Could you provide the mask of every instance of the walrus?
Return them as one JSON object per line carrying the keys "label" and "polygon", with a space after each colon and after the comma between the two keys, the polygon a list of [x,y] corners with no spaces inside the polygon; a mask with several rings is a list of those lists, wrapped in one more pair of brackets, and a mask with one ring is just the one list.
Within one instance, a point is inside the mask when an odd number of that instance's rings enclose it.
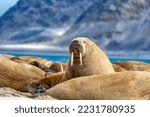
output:
{"label": "walrus", "polygon": [[66,71],[66,64],[61,62],[54,62],[54,64],[53,62],[49,68],[48,68],[51,73],[55,73],[62,72]]}
{"label": "walrus", "polygon": [[119,72],[102,75],[97,75],[82,77],[77,78],[69,80],[65,82],[59,84],[53,87],[46,91],[43,95],[49,95],[55,98],[65,100],[123,100],[142,99],[150,99],[150,73],[145,71],[127,71],[123,72]]}
{"label": "walrus", "polygon": [[[66,65],[66,71],[61,73],[53,74],[43,79],[38,82],[31,84],[30,91],[32,93],[37,92],[38,92],[35,88],[37,83],[37,86],[41,85],[41,84],[45,86],[45,85],[49,84],[48,85],[47,87],[51,88],[53,86],[62,82],[75,78],[83,76],[100,75],[106,74],[113,73],[115,72],[112,65],[110,61],[104,52],[93,42],[87,38],[83,37],[79,37],[79,38],[74,39],[71,43],[69,47],[70,57]],[[33,92],[32,91],[33,89]]]}
{"label": "walrus", "polygon": [[42,58],[33,56],[22,56],[19,58],[21,58],[27,61],[37,61],[41,64],[45,65],[47,67],[51,67],[49,66],[53,63],[52,62]]}
{"label": "walrus", "polygon": [[45,76],[47,76],[52,75],[52,74],[66,71],[66,64],[61,62],[55,62],[53,63],[52,63],[50,67],[46,70],[45,69],[46,73]]}
{"label": "walrus", "polygon": [[69,47],[70,57],[70,58],[67,64],[67,70],[66,70],[68,74],[70,74],[71,77],[74,78],[83,76],[98,75],[113,73],[115,72],[111,63],[106,54],[93,42],[89,39],[84,37],[81,37],[74,39],[71,43]]}
{"label": "walrus", "polygon": [[115,71],[116,72],[118,72],[127,71],[127,70],[120,66],[116,64],[112,64]]}
{"label": "walrus", "polygon": [[26,63],[37,67],[45,71],[46,72],[47,72],[49,67],[50,67],[52,63],[51,62],[41,58],[32,56],[22,56],[18,57],[14,57],[10,58],[10,60],[20,63]]}
{"label": "walrus", "polygon": [[121,67],[127,70],[128,71],[149,71],[150,73],[150,64],[138,61],[125,61],[123,62],[114,62],[113,64],[119,65]]}
{"label": "walrus", "polygon": [[10,87],[19,91],[28,91],[28,85],[32,83],[33,82],[38,81],[43,78],[45,77],[45,72],[41,70],[34,66],[22,63],[18,63],[11,60],[6,57],[2,56],[0,56],[0,87]]}

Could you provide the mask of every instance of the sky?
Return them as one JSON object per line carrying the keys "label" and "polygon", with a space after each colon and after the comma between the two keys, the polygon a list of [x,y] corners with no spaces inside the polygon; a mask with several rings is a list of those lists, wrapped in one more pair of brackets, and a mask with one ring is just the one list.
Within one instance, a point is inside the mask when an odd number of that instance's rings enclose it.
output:
{"label": "sky", "polygon": [[14,5],[15,5],[18,0],[0,0],[0,16],[2,16],[8,9]]}

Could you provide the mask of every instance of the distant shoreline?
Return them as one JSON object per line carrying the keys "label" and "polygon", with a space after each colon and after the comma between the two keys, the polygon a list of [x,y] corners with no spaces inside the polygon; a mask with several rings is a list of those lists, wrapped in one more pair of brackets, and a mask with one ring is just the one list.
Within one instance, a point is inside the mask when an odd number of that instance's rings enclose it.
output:
{"label": "distant shoreline", "polygon": [[[33,47],[34,48],[17,48],[16,50],[15,46],[11,48],[2,48],[0,44],[0,54],[6,54],[17,53],[22,54],[20,53],[26,54],[30,54],[45,55],[51,54],[58,55],[56,54],[65,55],[69,56],[69,52],[67,46],[66,48],[62,47],[59,47],[59,50],[57,47],[53,47],[53,49],[51,48],[47,49],[49,48],[45,49],[47,48],[43,49],[37,49]],[[139,59],[150,59],[150,54],[149,54],[150,52],[146,51],[110,51],[104,50],[107,55],[112,58],[114,57],[117,58],[124,58]]]}
{"label": "distant shoreline", "polygon": [[[6,54],[16,56],[34,56],[46,59],[52,61],[56,61],[67,62],[67,61],[69,57],[69,53],[65,53],[59,52],[61,53],[55,52],[49,52],[43,51],[45,52],[28,51],[10,51],[12,50],[8,51],[1,51],[0,49],[0,54]],[[148,63],[150,63],[150,58],[139,57],[125,56],[109,56],[111,55],[108,56],[111,62],[122,61],[140,61]]]}

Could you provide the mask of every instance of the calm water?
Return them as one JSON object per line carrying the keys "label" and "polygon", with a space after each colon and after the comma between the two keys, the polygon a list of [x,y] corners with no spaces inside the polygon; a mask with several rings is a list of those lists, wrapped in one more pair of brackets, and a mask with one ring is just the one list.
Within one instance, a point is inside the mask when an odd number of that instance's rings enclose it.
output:
{"label": "calm water", "polygon": [[[48,54],[44,53],[46,54],[32,53],[26,53],[12,52],[0,52],[0,54],[8,54],[16,56],[34,56],[43,58],[49,61],[55,62],[60,61],[65,63],[65,61],[66,63],[69,57],[69,55],[65,54]],[[109,58],[111,62],[120,61],[126,61],[133,60],[145,62],[150,63],[150,59],[142,58],[122,58],[118,57],[120,58],[114,57],[109,57]]]}

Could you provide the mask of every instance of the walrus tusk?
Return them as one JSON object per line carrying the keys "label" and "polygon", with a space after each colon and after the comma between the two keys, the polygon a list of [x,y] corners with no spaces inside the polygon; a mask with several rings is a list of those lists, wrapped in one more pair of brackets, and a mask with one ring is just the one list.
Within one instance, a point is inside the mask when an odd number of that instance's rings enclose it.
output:
{"label": "walrus tusk", "polygon": [[71,52],[71,66],[73,66],[74,54],[75,53]]}
{"label": "walrus tusk", "polygon": [[82,53],[80,51],[80,64],[82,67]]}
{"label": "walrus tusk", "polygon": [[65,71],[63,69],[62,63],[61,65],[61,72]]}

